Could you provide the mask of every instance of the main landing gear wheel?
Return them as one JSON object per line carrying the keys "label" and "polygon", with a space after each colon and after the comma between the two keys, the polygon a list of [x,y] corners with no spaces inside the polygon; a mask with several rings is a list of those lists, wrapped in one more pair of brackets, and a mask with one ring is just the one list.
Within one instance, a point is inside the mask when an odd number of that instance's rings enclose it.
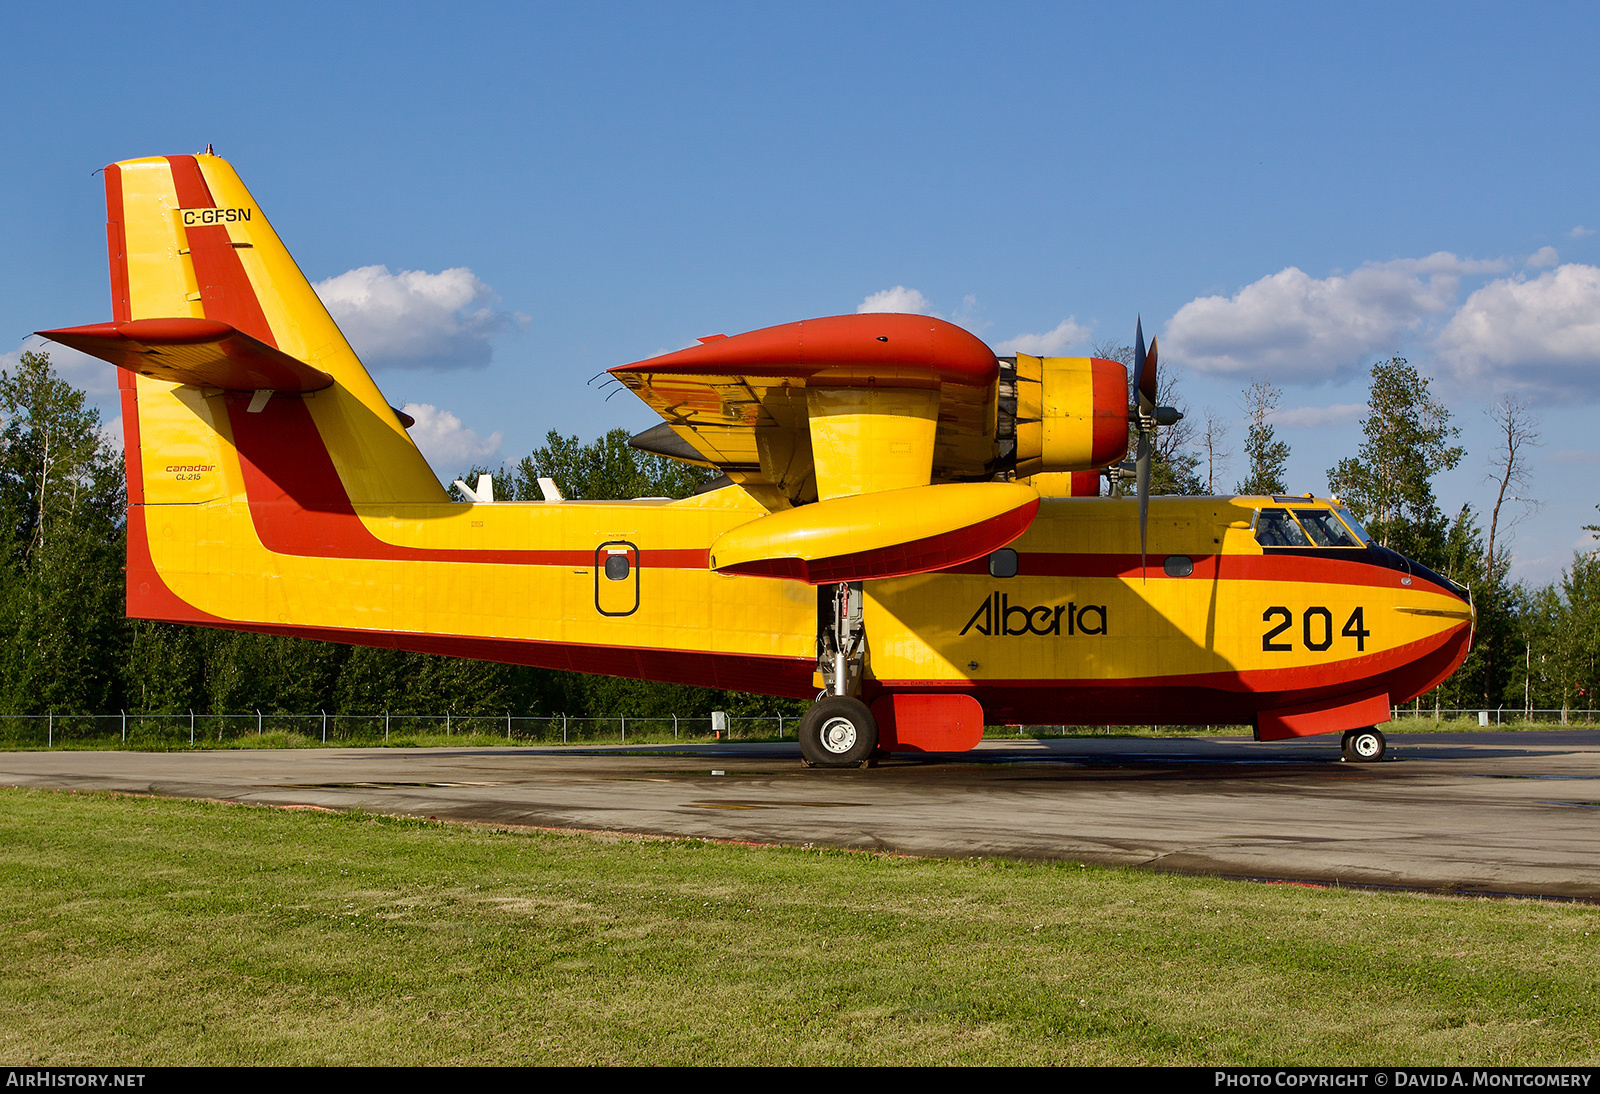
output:
{"label": "main landing gear wheel", "polygon": [[1342,748],[1343,758],[1349,762],[1376,762],[1382,759],[1386,751],[1386,741],[1383,733],[1374,727],[1345,731],[1342,740]]}
{"label": "main landing gear wheel", "polygon": [[858,767],[868,762],[875,753],[878,737],[877,722],[866,705],[854,698],[843,696],[828,696],[816,702],[803,718],[799,731],[802,754],[807,765],[821,767]]}

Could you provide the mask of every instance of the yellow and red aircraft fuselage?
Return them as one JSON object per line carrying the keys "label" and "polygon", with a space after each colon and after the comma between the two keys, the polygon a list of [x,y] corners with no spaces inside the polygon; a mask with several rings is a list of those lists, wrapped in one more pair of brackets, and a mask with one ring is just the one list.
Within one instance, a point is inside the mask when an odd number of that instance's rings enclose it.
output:
{"label": "yellow and red aircraft fuselage", "polygon": [[[747,466],[750,481],[680,500],[455,503],[446,494],[230,166],[211,155],[130,161],[107,169],[113,322],[44,333],[120,365],[128,473],[128,615],[806,699],[831,680],[818,645],[829,585],[852,589],[860,628],[851,691],[886,716],[881,747],[930,750],[975,744],[971,724],[953,732],[938,719],[975,701],[988,721],[1047,724],[1248,723],[1265,739],[1366,727],[1445,678],[1467,654],[1473,613],[1459,586],[1351,533],[1262,539],[1262,512],[1279,525],[1341,527],[1336,503],[1312,498],[1152,498],[1144,553],[1134,499],[1041,496],[1024,482],[917,480],[918,451],[962,453],[994,432],[993,379],[979,366],[922,388],[852,395],[834,368],[831,393],[796,394],[812,374],[796,368],[779,394],[813,421],[814,461],[784,480],[773,468],[773,438]],[[894,345],[912,321],[971,358],[970,334],[916,316],[813,320],[808,352],[886,323],[873,342]],[[871,493],[849,492],[847,460],[822,445],[875,444],[909,468]],[[1084,459],[1103,459],[1105,414],[1082,427]],[[872,365],[858,384],[878,384],[884,367]],[[808,488],[818,500],[773,498]]]}

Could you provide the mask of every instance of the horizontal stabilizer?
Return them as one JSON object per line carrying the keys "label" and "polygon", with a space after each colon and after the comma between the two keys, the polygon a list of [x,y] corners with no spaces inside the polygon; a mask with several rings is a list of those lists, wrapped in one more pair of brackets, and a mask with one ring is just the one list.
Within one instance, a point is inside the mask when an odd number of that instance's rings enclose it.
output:
{"label": "horizontal stabilizer", "polygon": [[1038,509],[1039,495],[1024,484],[991,482],[921,486],[831,499],[768,515],[724,533],[712,546],[710,567],[718,572],[800,580],[814,585],[907,576],[947,568],[979,558],[1013,541],[1027,530]]}
{"label": "horizontal stabilizer", "polygon": [[334,377],[220,321],[197,318],[156,318],[89,325],[35,333],[138,374],[166,381],[232,391],[302,393],[331,387]]}

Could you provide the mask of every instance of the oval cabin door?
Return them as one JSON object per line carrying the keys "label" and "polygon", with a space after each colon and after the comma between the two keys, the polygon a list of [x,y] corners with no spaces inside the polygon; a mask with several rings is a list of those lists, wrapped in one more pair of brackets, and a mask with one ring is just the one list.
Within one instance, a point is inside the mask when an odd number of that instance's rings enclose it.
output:
{"label": "oval cabin door", "polygon": [[595,605],[601,615],[614,617],[631,615],[638,609],[640,584],[638,548],[628,541],[607,541],[597,546],[594,565]]}

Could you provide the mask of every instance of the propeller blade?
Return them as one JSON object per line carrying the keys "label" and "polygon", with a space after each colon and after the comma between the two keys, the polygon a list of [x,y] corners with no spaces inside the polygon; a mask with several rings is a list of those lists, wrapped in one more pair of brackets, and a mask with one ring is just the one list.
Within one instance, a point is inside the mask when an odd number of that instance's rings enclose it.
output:
{"label": "propeller blade", "polygon": [[1153,443],[1150,433],[1141,429],[1139,436],[1136,463],[1136,473],[1141,551],[1141,581],[1144,581],[1147,549],[1147,527]]}
{"label": "propeller blade", "polygon": [[1142,414],[1151,414],[1155,408],[1157,395],[1158,339],[1153,338],[1138,376],[1139,406]]}
{"label": "propeller blade", "polygon": [[1140,379],[1144,371],[1146,356],[1146,349],[1142,331],[1142,317],[1136,317],[1136,337],[1134,349],[1134,360],[1130,378],[1133,386],[1130,402],[1137,404],[1138,399]]}

